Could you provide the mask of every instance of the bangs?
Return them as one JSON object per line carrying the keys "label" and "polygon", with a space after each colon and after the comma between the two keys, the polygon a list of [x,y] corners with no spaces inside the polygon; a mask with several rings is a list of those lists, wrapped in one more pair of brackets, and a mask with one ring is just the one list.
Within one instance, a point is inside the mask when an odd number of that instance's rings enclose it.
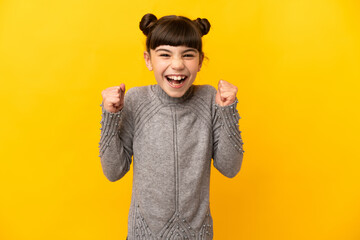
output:
{"label": "bangs", "polygon": [[180,18],[176,19],[172,18],[164,22],[160,25],[158,25],[147,39],[147,45],[150,49],[154,49],[161,45],[180,46],[184,46],[196,49],[201,53],[202,51],[202,45],[201,34],[193,22]]}

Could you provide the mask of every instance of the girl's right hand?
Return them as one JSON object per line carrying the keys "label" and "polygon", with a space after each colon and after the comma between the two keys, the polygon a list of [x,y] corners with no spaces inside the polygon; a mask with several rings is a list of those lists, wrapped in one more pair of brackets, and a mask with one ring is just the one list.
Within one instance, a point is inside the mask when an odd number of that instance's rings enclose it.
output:
{"label": "girl's right hand", "polygon": [[109,112],[115,113],[119,111],[123,108],[124,103],[125,89],[125,84],[122,83],[120,86],[110,87],[102,91],[103,105],[104,108]]}

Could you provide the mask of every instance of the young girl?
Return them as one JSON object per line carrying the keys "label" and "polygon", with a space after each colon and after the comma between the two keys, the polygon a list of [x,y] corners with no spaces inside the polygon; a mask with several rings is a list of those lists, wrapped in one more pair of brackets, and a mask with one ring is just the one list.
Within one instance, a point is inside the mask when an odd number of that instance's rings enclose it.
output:
{"label": "young girl", "polygon": [[209,20],[197,18],[194,22],[183,16],[166,16],[158,19],[152,14],[145,14],[140,23],[140,28],[147,37],[144,57],[147,68],[154,73],[157,85],[132,88],[125,94],[125,84],[108,88],[103,91],[100,149],[101,164],[105,175],[110,181],[117,181],[127,173],[133,160],[133,180],[132,197],[128,220],[128,240],[143,239],[147,240],[158,239],[213,239],[213,223],[209,207],[209,186],[211,163],[225,176],[234,177],[240,169],[243,156],[243,144],[238,126],[239,115],[236,109],[237,99],[236,100],[237,87],[220,79],[217,90],[209,85],[193,85],[196,75],[200,71],[204,57],[201,37],[209,32],[210,26]]}

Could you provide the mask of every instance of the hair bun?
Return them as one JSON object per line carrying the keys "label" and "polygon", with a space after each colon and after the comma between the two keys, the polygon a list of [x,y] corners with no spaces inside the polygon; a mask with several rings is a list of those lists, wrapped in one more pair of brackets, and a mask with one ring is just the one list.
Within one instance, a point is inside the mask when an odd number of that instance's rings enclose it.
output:
{"label": "hair bun", "polygon": [[205,18],[196,18],[198,19],[194,20],[195,23],[199,28],[202,34],[202,36],[207,34],[209,31],[211,26],[209,21]]}
{"label": "hair bun", "polygon": [[142,18],[139,25],[141,31],[142,31],[147,37],[149,33],[152,27],[153,27],[157,20],[157,17],[154,15],[150,13],[146,14],[142,17]]}

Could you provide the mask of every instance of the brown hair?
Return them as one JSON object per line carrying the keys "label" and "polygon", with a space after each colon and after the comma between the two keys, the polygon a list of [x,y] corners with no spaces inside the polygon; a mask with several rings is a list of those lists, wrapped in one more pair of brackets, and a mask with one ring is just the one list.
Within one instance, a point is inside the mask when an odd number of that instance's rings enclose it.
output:
{"label": "brown hair", "polygon": [[165,16],[159,19],[155,15],[148,13],[143,16],[140,22],[139,26],[142,32],[147,36],[146,43],[146,47],[148,52],[150,53],[150,49],[154,49],[160,45],[181,46],[185,46],[197,49],[201,55],[203,54],[202,49],[202,41],[201,37],[209,32],[211,26],[208,20],[204,18],[198,18],[195,20],[191,20],[186,17],[173,15]]}

